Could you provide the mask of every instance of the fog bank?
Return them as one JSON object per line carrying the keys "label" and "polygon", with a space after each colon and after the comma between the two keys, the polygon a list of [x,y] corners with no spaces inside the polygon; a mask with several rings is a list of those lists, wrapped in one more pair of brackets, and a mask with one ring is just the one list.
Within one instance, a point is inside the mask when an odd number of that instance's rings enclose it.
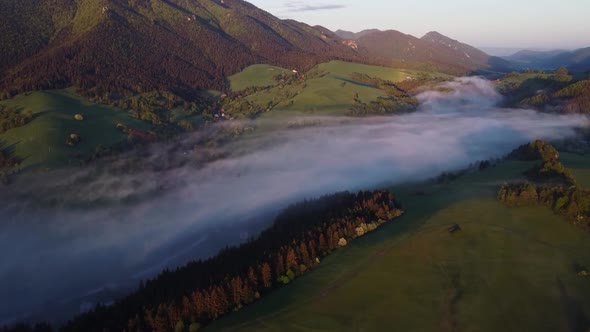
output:
{"label": "fog bank", "polygon": [[115,289],[153,275],[166,266],[179,264],[191,258],[206,257],[225,245],[254,235],[265,225],[255,220],[264,220],[278,209],[298,200],[341,190],[355,190],[387,183],[396,183],[427,178],[447,170],[465,166],[474,161],[501,156],[521,144],[536,139],[557,139],[573,136],[575,127],[587,125],[588,121],[584,116],[543,114],[530,110],[497,108],[500,97],[489,82],[478,78],[462,78],[445,85],[441,91],[427,91],[418,96],[422,106],[417,112],[398,116],[361,118],[313,118],[315,126],[299,129],[288,129],[285,122],[260,120],[261,127],[284,128],[263,134],[255,133],[218,149],[224,158],[202,164],[202,155],[208,150],[193,144],[203,139],[201,133],[185,137],[181,145],[157,144],[143,157],[154,167],[129,168],[127,164],[118,162],[21,177],[12,186],[0,188],[0,292],[0,321],[46,306],[58,306],[82,294],[96,294],[95,290]]}

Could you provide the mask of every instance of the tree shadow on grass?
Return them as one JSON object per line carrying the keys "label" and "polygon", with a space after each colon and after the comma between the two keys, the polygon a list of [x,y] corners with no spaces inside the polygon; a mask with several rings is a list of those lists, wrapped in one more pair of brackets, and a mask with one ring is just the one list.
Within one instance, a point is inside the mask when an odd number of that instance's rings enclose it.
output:
{"label": "tree shadow on grass", "polygon": [[4,168],[9,165],[7,164],[12,162],[16,164],[19,164],[26,159],[16,157],[16,146],[19,142],[14,143],[9,145],[5,140],[0,140],[0,169]]}
{"label": "tree shadow on grass", "polygon": [[370,88],[379,89],[379,87],[371,84],[355,81],[351,79],[343,78],[340,77],[337,79],[350,84],[358,86]]}
{"label": "tree shadow on grass", "polygon": [[558,277],[556,281],[559,291],[560,296],[560,300],[566,320],[567,320],[568,331],[573,332],[586,332],[590,326],[590,321],[584,312],[583,305],[577,300],[568,294],[564,284],[563,284],[562,280]]}

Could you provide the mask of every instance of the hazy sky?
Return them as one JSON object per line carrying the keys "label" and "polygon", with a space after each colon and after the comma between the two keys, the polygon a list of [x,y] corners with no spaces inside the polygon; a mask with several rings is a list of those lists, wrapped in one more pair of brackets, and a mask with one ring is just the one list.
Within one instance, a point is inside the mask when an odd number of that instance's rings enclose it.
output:
{"label": "hazy sky", "polygon": [[590,0],[405,0],[263,0],[248,0],[252,3],[281,18],[291,18],[313,25],[322,25],[333,30],[340,29],[358,31],[369,28],[393,29],[420,37],[428,31],[436,30],[455,39],[480,47],[495,47],[576,48],[590,46]]}

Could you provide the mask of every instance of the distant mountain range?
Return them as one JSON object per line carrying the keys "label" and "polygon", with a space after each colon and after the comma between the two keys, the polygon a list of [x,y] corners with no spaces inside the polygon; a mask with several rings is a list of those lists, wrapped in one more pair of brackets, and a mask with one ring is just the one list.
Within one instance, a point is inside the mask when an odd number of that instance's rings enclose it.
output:
{"label": "distant mountain range", "polygon": [[590,70],[590,47],[571,51],[562,50],[540,51],[536,51],[526,50],[520,51],[510,56],[504,57],[504,58],[521,68],[542,69],[546,70],[561,67],[565,67],[572,71],[585,71]]}
{"label": "distant mountain range", "polygon": [[354,41],[359,48],[366,49],[370,55],[384,59],[391,59],[400,62],[430,64],[437,67],[442,67],[448,70],[457,72],[466,71],[474,71],[485,69],[504,71],[511,69],[511,64],[507,61],[500,58],[491,56],[476,48],[445,36],[437,32],[430,32],[419,38],[394,30],[383,31],[372,29],[356,33],[340,30],[335,33],[342,38]]}
{"label": "distant mountain range", "polygon": [[434,32],[419,38],[396,31],[367,30],[357,33],[342,31],[333,32],[320,26],[312,26],[292,20],[281,20],[245,1],[235,0],[0,0],[0,78],[0,94],[11,95],[27,91],[75,86],[93,96],[109,99],[115,99],[139,92],[158,91],[176,95],[186,100],[195,97],[198,89],[212,89],[223,90],[227,88],[226,77],[252,64],[265,63],[292,69],[305,70],[319,63],[334,59],[380,65],[441,71],[457,75],[477,72],[482,70],[507,71],[512,69],[510,62],[487,54],[473,47]]}

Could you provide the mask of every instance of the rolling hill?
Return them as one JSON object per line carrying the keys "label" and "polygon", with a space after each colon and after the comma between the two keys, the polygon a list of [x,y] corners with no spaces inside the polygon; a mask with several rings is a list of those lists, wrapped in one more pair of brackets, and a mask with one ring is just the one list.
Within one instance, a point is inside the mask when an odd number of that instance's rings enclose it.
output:
{"label": "rolling hill", "polygon": [[354,40],[358,48],[367,50],[369,55],[396,63],[414,64],[416,66],[427,64],[457,74],[485,69],[504,71],[509,70],[511,66],[508,61],[491,56],[476,48],[460,42],[433,31],[420,38],[394,30],[381,31],[377,30],[367,30],[355,33],[340,30],[336,32],[340,37]]}

